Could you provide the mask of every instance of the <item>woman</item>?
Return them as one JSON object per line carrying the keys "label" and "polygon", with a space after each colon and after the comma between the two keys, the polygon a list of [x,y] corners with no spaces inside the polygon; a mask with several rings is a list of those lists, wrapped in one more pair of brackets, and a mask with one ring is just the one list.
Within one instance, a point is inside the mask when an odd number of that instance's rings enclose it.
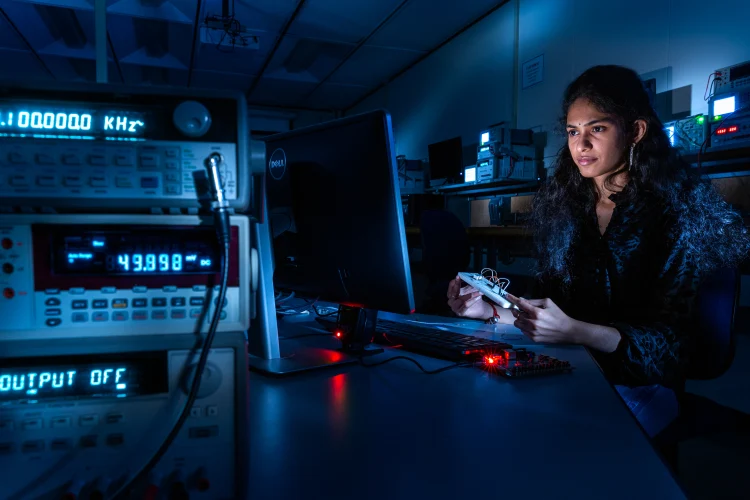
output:
{"label": "woman", "polygon": [[536,300],[509,297],[521,310],[520,314],[494,306],[457,279],[448,287],[449,306],[461,316],[512,324],[539,343],[572,343],[586,346],[652,437],[666,426],[671,417],[642,412],[648,402],[675,395],[666,388],[679,387],[684,378],[694,301],[701,278],[714,270],[739,264],[750,247],[742,220],[715,191],[709,182],[702,182],[671,146],[637,73],[619,66],[597,66],[586,71],[566,89],[563,102],[563,125],[567,132],[567,145],[558,154],[553,176],[536,196],[530,218],[538,259]]}

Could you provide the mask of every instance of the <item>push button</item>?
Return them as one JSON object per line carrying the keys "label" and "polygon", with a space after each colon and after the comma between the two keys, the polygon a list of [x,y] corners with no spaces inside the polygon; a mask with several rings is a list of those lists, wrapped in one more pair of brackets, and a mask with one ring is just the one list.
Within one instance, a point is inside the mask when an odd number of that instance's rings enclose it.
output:
{"label": "push button", "polygon": [[71,418],[67,416],[63,417],[55,417],[51,419],[50,424],[51,428],[67,428],[71,426]]}
{"label": "push button", "polygon": [[99,416],[95,414],[91,414],[87,415],[82,415],[79,419],[79,425],[83,427],[89,427],[98,425],[99,421]]}
{"label": "push button", "polygon": [[80,438],[80,444],[82,448],[92,448],[97,446],[97,435],[85,435]]}
{"label": "push button", "polygon": [[40,452],[44,450],[44,440],[34,440],[32,441],[25,441],[22,445],[22,453],[36,453]]}
{"label": "push button", "polygon": [[185,319],[187,315],[187,314],[186,310],[182,309],[176,309],[171,311],[171,318],[174,319]]}
{"label": "push button", "polygon": [[72,314],[72,322],[76,323],[80,323],[87,322],[88,320],[88,313],[84,312],[76,312]]}
{"label": "push button", "polygon": [[128,312],[126,311],[114,311],[112,317],[114,322],[115,321],[127,321],[128,319]]}
{"label": "push button", "polygon": [[142,310],[135,310],[137,311],[133,311],[132,318],[137,321],[147,320],[148,318],[148,311]]}
{"label": "push button", "polygon": [[115,433],[117,434],[111,434],[107,436],[106,441],[108,446],[115,447],[122,445],[124,442],[124,435],[120,433]]}
{"label": "push button", "polygon": [[105,311],[101,311],[93,313],[92,320],[95,322],[104,322],[108,321],[109,317],[109,313]]}

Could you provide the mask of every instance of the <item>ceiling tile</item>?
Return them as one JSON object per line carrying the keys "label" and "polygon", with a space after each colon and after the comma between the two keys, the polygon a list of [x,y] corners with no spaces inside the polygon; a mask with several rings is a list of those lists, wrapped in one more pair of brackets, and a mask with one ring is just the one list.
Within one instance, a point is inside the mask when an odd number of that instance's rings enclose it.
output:
{"label": "ceiling tile", "polygon": [[52,77],[41,62],[30,51],[0,50],[0,67],[7,68],[12,68],[12,71],[4,70],[3,78],[16,81],[33,81],[50,80]]}
{"label": "ceiling tile", "polygon": [[5,17],[0,15],[0,48],[7,49],[24,50],[28,50],[28,46],[24,43],[22,39],[9,23],[7,21]]}
{"label": "ceiling tile", "polygon": [[[14,2],[21,3],[31,4],[52,6],[80,10],[86,10],[93,11],[95,0],[13,0]],[[108,4],[112,2],[114,0],[108,0]]]}
{"label": "ceiling tile", "polygon": [[445,0],[412,0],[366,43],[372,45],[426,51],[434,48],[465,26],[487,12],[498,4],[498,0],[477,0],[467,1]]}
{"label": "ceiling tile", "polygon": [[[52,55],[44,55],[40,54],[40,58],[46,66],[58,81],[75,82],[96,82],[96,61],[93,59],[87,59],[64,57]],[[117,67],[113,62],[108,65],[108,81],[114,83],[121,83],[119,73]]]}
{"label": "ceiling tile", "polygon": [[184,70],[177,70],[148,66],[122,65],[121,68],[125,83],[129,85],[160,86],[186,87],[187,83],[188,71]]}
{"label": "ceiling tile", "polygon": [[379,0],[367,2],[352,0],[347,1],[335,0],[314,0],[306,3],[289,29],[289,33],[303,37],[319,38],[343,42],[358,43],[372,32],[404,0]]}
{"label": "ceiling tile", "polygon": [[113,47],[118,58],[121,63],[170,68],[184,71],[188,68],[191,54],[192,26],[148,19],[117,16],[108,18],[108,30]]}
{"label": "ceiling tile", "polygon": [[39,8],[33,5],[15,2],[8,2],[3,5],[3,9],[16,26],[19,31],[28,42],[34,50],[39,50],[52,44],[60,38],[53,35],[48,24],[56,29],[54,15],[55,11],[47,8],[43,6]]}
{"label": "ceiling tile", "polygon": [[197,88],[221,90],[245,91],[251,86],[254,76],[233,73],[193,70],[190,87]]}
{"label": "ceiling tile", "polygon": [[[238,22],[241,26],[251,30],[261,30],[275,35],[280,31],[292,14],[299,0],[260,0],[244,1],[243,0],[230,2],[230,15],[233,4],[235,8],[234,20]],[[222,0],[205,0],[201,10],[201,19],[212,16],[222,16]]]}
{"label": "ceiling tile", "polygon": [[137,18],[142,18],[166,21],[176,23],[188,24],[192,26],[196,11],[197,4],[197,0],[164,0],[160,2],[145,2],[142,0],[107,0],[107,15],[119,15]]}
{"label": "ceiling tile", "polygon": [[420,57],[424,53],[420,52],[397,49],[393,49],[378,47],[363,46],[349,59],[345,62],[343,66],[332,75],[329,81],[333,83],[364,85],[373,87],[385,82],[391,77]]}
{"label": "ceiling tile", "polygon": [[270,52],[276,37],[262,35],[259,41],[258,49],[231,48],[220,46],[216,43],[204,43],[197,40],[194,68],[204,71],[216,71],[225,72],[229,71],[247,75],[254,75],[259,72]]}
{"label": "ceiling tile", "polygon": [[350,44],[310,39],[293,36],[285,36],[263,76],[280,79],[284,79],[316,83],[327,77],[347,56],[354,49],[354,45]]}
{"label": "ceiling tile", "polygon": [[319,109],[329,109],[342,110],[347,108],[372,89],[369,87],[354,85],[345,85],[330,83],[324,83],[310,96],[304,104],[308,107]]}
{"label": "ceiling tile", "polygon": [[294,107],[299,106],[301,101],[315,88],[316,83],[312,82],[287,80],[283,79],[269,78],[261,78],[248,99],[249,102],[256,105],[264,105]]}

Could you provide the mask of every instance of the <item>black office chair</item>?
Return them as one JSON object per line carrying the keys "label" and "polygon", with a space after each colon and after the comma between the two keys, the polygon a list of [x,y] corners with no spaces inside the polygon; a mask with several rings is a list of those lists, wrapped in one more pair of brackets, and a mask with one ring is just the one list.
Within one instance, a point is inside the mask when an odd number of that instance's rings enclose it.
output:
{"label": "black office chair", "polygon": [[724,374],[733,362],[735,351],[735,337],[734,320],[739,298],[741,275],[738,269],[722,269],[710,276],[701,284],[696,301],[696,324],[697,328],[687,373],[687,379],[696,380],[708,380],[717,378]]}
{"label": "black office chair", "polygon": [[[735,351],[735,337],[734,318],[738,306],[741,275],[738,269],[722,269],[706,279],[702,284],[696,298],[696,326],[690,358],[686,373],[686,380],[709,380],[718,378],[726,372],[733,362]],[[679,406],[679,414],[676,420],[656,438],[655,442],[676,469],[678,465],[679,444],[693,438],[723,432],[750,432],[750,415],[719,404],[707,398],[687,392],[684,384],[676,389]]]}
{"label": "black office chair", "polygon": [[422,267],[428,278],[427,303],[421,312],[435,314],[448,313],[446,292],[450,281],[455,278],[458,272],[468,269],[471,254],[468,236],[465,227],[456,215],[451,212],[443,210],[427,210],[422,213],[420,221],[420,230],[422,245]]}

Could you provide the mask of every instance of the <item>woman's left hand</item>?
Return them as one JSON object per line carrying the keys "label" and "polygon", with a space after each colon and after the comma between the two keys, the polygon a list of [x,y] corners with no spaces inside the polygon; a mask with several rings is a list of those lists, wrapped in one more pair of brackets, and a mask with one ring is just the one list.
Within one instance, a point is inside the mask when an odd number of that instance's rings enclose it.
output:
{"label": "woman's left hand", "polygon": [[528,337],[535,342],[542,343],[578,343],[575,333],[576,329],[576,321],[566,315],[550,298],[528,300],[507,294],[507,299],[521,310],[511,309],[516,320],[513,325],[518,328]]}

